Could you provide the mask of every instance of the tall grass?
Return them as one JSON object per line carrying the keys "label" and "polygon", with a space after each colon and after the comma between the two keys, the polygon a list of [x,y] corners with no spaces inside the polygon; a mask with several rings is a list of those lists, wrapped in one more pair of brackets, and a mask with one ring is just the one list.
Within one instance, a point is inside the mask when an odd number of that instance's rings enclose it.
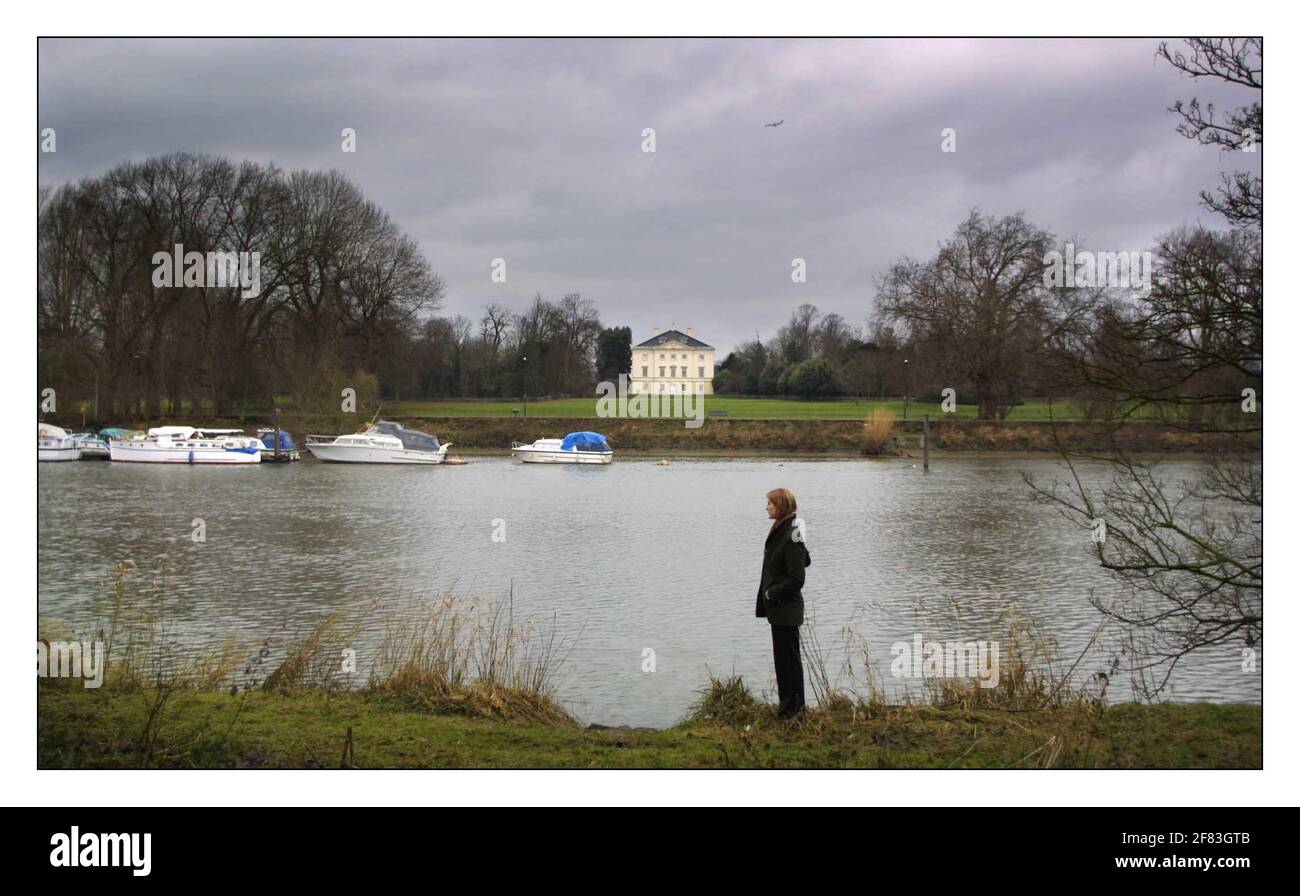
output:
{"label": "tall grass", "polygon": [[[105,642],[104,686],[144,701],[145,709],[139,748],[147,757],[160,740],[170,705],[180,694],[220,690],[241,697],[250,691],[331,693],[359,686],[377,695],[393,697],[434,712],[450,712],[569,727],[577,723],[556,698],[555,681],[577,638],[561,637],[553,618],[546,626],[514,618],[512,596],[502,601],[479,601],[450,593],[383,607],[376,598],[356,598],[295,635],[243,639],[228,635],[218,642],[201,645],[175,631],[176,600],[169,590],[164,564],[147,576],[130,560],[117,564],[109,591],[110,608],[108,622],[98,626],[97,640]],[[51,630],[63,628],[55,621],[41,620],[38,636],[48,641]]]}
{"label": "tall grass", "polygon": [[455,713],[561,726],[577,724],[555,697],[555,679],[572,645],[557,634],[554,619],[546,628],[513,618],[512,601],[483,602],[453,594],[442,594],[429,599],[420,599],[377,613],[378,603],[371,600],[336,611],[286,646],[284,656],[261,685],[266,690],[310,689],[329,693],[347,684],[340,658],[360,640],[364,630],[381,632],[377,645],[370,655],[365,687],[370,693],[396,698],[408,704],[437,713]]}
{"label": "tall grass", "polygon": [[[174,718],[184,713],[182,703],[186,694],[217,689],[232,677],[245,652],[233,637],[227,637],[209,650],[182,650],[170,629],[174,600],[169,593],[165,560],[147,578],[132,560],[116,563],[109,592],[111,606],[107,623],[99,625],[92,639],[104,643],[102,685],[137,705],[139,725],[127,736],[142,768],[151,764],[171,738],[168,728]],[[48,641],[50,622],[42,619],[38,625],[38,639]],[[193,740],[199,733],[192,730],[181,735],[179,740]]]}
{"label": "tall grass", "polygon": [[869,455],[877,455],[883,453],[891,441],[895,419],[893,412],[889,408],[880,407],[871,411],[863,425],[862,440],[862,453]]}
{"label": "tall grass", "polygon": [[[795,724],[800,733],[814,735],[869,720],[922,710],[967,712],[992,711],[1023,713],[1039,710],[1064,710],[1073,719],[1094,716],[1103,711],[1109,675],[1096,675],[1080,686],[1073,675],[1098,642],[1103,629],[1100,625],[1084,649],[1072,660],[1061,659],[1056,642],[1012,596],[1000,612],[998,682],[990,688],[973,678],[924,678],[916,691],[889,699],[865,638],[849,625],[841,631],[842,662],[833,670],[833,654],[823,647],[812,619],[800,631],[806,693],[812,702]],[[738,674],[720,678],[710,673],[685,719],[744,728],[777,722],[776,706],[758,700]],[[955,632],[954,640],[968,641],[962,622],[962,608],[956,600],[949,600],[941,618],[919,601],[913,613],[928,620],[921,627]],[[1118,666],[1112,661],[1108,672],[1113,676]]]}
{"label": "tall grass", "polygon": [[450,712],[562,726],[577,725],[555,696],[555,679],[574,643],[559,636],[554,619],[544,628],[514,619],[511,600],[481,604],[447,593],[417,604],[413,610],[389,618],[370,673],[369,689],[439,713]]}
{"label": "tall grass", "polygon": [[199,650],[184,650],[175,635],[173,619],[179,600],[171,594],[165,560],[146,576],[133,560],[116,563],[109,593],[111,604],[107,624],[100,624],[95,637],[105,644],[104,682],[135,691],[148,688],[207,689],[219,686],[230,678],[244,656],[244,649],[234,637],[228,636],[212,647]]}
{"label": "tall grass", "polygon": [[686,720],[716,722],[732,726],[751,725],[763,718],[775,716],[775,708],[760,703],[751,692],[741,676],[733,674],[724,678],[717,678],[710,670],[708,683],[698,691],[698,696],[688,709],[686,715]]}
{"label": "tall grass", "polygon": [[[159,748],[173,702],[187,692],[221,690],[238,695],[257,689],[274,692],[307,691],[326,694],[352,687],[423,710],[570,728],[578,724],[557,699],[557,678],[577,638],[562,637],[553,618],[545,625],[516,619],[511,598],[486,602],[448,593],[383,607],[375,599],[356,599],[293,637],[242,642],[230,637],[206,650],[180,650],[168,624],[170,601],[164,572],[146,576],[129,560],[116,568],[111,590],[111,615],[99,634],[107,645],[105,685],[134,696],[144,708],[137,743],[144,762]],[[1108,676],[1100,673],[1079,688],[1073,679],[1085,653],[1099,641],[1101,628],[1074,662],[1060,659],[1055,642],[1013,598],[1001,606],[996,635],[983,629],[978,636],[1000,640],[998,682],[991,688],[969,678],[924,678],[915,692],[889,699],[865,639],[849,625],[831,650],[822,645],[816,625],[804,626],[802,639],[806,688],[813,707],[798,724],[806,728],[876,718],[903,708],[1026,711],[1063,708],[1098,714],[1103,708]],[[775,707],[757,699],[740,676],[715,677],[712,673],[685,718],[728,725],[752,725],[775,719]],[[922,630],[949,633],[954,640],[969,641],[962,604],[951,599],[936,613],[921,603],[913,611]],[[361,654],[360,668],[345,668],[344,656]]]}

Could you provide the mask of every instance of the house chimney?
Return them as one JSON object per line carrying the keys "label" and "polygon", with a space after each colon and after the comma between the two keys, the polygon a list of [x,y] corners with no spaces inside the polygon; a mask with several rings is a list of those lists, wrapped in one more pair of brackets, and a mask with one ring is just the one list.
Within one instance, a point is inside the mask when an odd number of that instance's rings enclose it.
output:
{"label": "house chimney", "polygon": [[658,336],[660,332],[659,328],[655,327],[653,330],[653,334],[654,336]]}
{"label": "house chimney", "polygon": [[688,337],[693,337],[693,328],[688,327],[686,333]]}

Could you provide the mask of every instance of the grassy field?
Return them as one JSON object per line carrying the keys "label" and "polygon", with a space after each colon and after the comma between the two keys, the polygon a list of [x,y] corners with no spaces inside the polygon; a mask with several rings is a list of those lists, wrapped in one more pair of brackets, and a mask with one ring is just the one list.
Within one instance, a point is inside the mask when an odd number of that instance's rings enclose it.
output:
{"label": "grassy field", "polygon": [[[872,712],[816,710],[792,725],[778,722],[767,707],[745,724],[693,720],[665,730],[530,725],[496,719],[421,711],[393,698],[361,693],[252,693],[239,697],[213,692],[185,692],[173,698],[147,752],[141,748],[141,734],[148,726],[149,701],[141,694],[110,688],[86,689],[73,682],[48,680],[39,683],[38,762],[41,768],[340,768],[658,768],[1259,768],[1262,764],[1262,710],[1258,705],[1120,705],[1092,713],[1066,708],[1026,711],[925,706],[887,707]],[[348,728],[352,730],[352,750],[344,762]]]}
{"label": "grassy field", "polygon": [[[904,419],[904,402],[900,400],[870,401],[804,401],[792,399],[760,398],[748,399],[708,396],[704,402],[705,412],[724,411],[731,419],[863,419],[875,408],[889,409],[898,421]],[[409,417],[511,416],[516,408],[522,416],[523,404],[519,401],[496,401],[474,402],[448,400],[444,401],[410,401],[385,403],[382,410],[385,415]],[[529,401],[528,416],[541,418],[596,418],[596,402],[594,398]],[[1082,410],[1074,404],[1053,403],[1050,414],[1047,401],[1026,403],[1013,409],[1009,419],[1013,421],[1043,421],[1055,418],[1059,420],[1079,420],[1083,418]],[[906,407],[907,420],[916,420],[928,412],[934,420],[945,417],[938,402],[924,403],[909,401]],[[973,419],[979,417],[976,405],[956,405],[955,416]]]}

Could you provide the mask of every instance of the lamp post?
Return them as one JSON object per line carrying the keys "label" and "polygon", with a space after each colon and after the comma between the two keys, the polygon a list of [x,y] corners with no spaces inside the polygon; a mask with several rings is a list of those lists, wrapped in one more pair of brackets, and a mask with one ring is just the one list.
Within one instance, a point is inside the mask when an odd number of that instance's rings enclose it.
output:
{"label": "lamp post", "polygon": [[522,359],[525,367],[525,376],[523,400],[523,411],[525,419],[527,416],[528,384],[528,375],[529,371],[528,364],[528,359],[525,354]]}
{"label": "lamp post", "polygon": [[903,361],[905,372],[904,416],[904,421],[907,421],[908,395],[910,391],[910,370],[908,367],[908,359],[904,357]]}

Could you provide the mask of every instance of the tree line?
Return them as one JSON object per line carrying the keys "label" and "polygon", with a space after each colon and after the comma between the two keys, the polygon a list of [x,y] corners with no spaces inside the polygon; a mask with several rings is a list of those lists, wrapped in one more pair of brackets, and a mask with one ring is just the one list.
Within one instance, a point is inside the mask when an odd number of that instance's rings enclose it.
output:
{"label": "tree line", "polygon": [[980,419],[1005,419],[1014,406],[1027,398],[1067,399],[1084,403],[1094,417],[1142,404],[1152,410],[1173,405],[1195,421],[1240,402],[1243,388],[1262,389],[1262,242],[1260,229],[1244,226],[1218,230],[1202,226],[1177,228],[1160,237],[1149,251],[1151,264],[1126,283],[1051,283],[1045,258],[1077,253],[1020,214],[995,217],[975,209],[931,258],[896,260],[877,281],[875,312],[864,329],[848,325],[840,315],[802,304],[771,339],[746,341],[719,363],[714,385],[719,394],[780,395],[805,398],[913,396],[936,402],[944,389],[952,389],[958,401],[977,404]]}
{"label": "tree line", "polygon": [[[336,405],[343,386],[391,398],[589,394],[598,376],[630,367],[630,330],[602,327],[593,304],[576,293],[550,302],[539,295],[518,313],[492,303],[478,320],[438,316],[446,285],[417,246],[381,208],[338,172],[285,171],[274,166],[182,153],[122,164],[102,175],[40,192],[38,199],[38,370],[41,387],[53,387],[61,410],[94,406],[102,419],[176,413],[181,407],[210,409],[220,416],[250,405],[265,409],[278,399],[312,411]],[[229,254],[258,260],[255,289],[235,278],[213,277],[211,265],[173,266],[170,261]]]}

